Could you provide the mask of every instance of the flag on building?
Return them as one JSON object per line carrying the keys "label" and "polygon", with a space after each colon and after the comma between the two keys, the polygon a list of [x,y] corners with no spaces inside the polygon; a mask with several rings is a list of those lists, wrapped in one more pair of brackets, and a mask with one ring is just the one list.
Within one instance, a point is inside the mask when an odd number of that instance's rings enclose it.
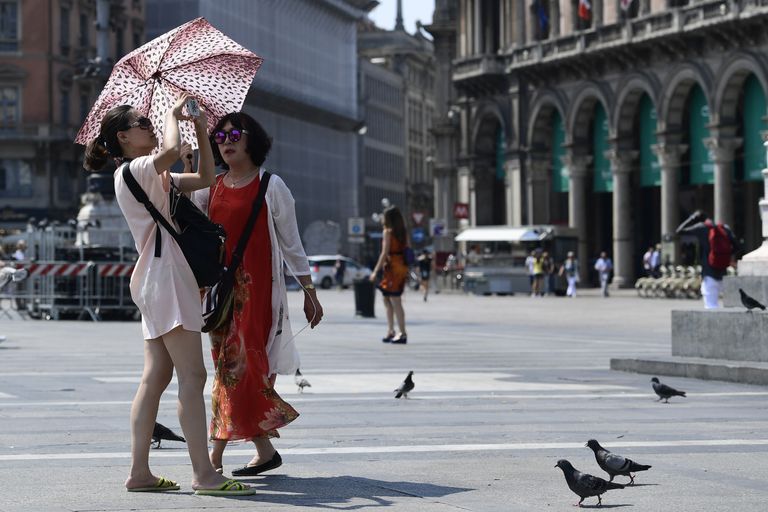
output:
{"label": "flag on building", "polygon": [[538,21],[539,27],[542,33],[547,32],[549,21],[548,15],[544,3],[540,0],[533,0],[532,6],[536,14]]}
{"label": "flag on building", "polygon": [[628,10],[632,4],[634,0],[620,0],[620,3],[622,10]]}
{"label": "flag on building", "polygon": [[579,0],[578,11],[578,15],[580,19],[589,20],[591,17],[591,10],[592,8],[590,0]]}

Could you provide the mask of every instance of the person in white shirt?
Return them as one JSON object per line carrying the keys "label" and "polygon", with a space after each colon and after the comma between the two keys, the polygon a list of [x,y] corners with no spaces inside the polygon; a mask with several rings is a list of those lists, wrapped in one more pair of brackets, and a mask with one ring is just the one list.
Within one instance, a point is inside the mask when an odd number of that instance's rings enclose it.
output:
{"label": "person in white shirt", "polygon": [[602,297],[609,297],[608,287],[610,279],[610,274],[613,269],[613,265],[611,259],[607,257],[607,253],[603,251],[600,255],[594,266],[595,269],[598,273],[600,281]]}

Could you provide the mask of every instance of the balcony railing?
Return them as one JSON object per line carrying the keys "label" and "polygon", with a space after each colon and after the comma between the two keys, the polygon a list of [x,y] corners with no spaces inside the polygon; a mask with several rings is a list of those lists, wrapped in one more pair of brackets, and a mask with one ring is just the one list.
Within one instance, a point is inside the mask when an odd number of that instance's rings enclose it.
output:
{"label": "balcony railing", "polygon": [[454,61],[453,78],[456,81],[470,80],[484,76],[495,75],[504,75],[504,67],[502,58],[495,55],[481,55]]}
{"label": "balcony railing", "polygon": [[[768,0],[744,0],[740,3],[720,0],[696,0],[689,5],[617,23],[576,32],[552,39],[533,42],[524,46],[512,48],[503,53],[502,58],[506,64],[508,71],[533,65],[575,57],[587,53],[609,50],[613,48],[643,41],[663,38],[741,19],[745,20],[759,16],[768,16]],[[473,57],[455,63],[474,62]]]}

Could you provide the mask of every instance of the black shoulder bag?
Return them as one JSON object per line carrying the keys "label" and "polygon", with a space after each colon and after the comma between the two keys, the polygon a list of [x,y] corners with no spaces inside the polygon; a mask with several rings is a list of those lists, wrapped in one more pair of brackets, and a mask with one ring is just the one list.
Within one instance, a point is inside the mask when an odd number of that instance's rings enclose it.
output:
{"label": "black shoulder bag", "polygon": [[[130,171],[126,162],[122,167],[122,175],[126,184],[136,199],[143,204],[157,224],[161,225],[177,242],[193,272],[199,287],[211,287],[220,280],[224,271],[224,263],[226,234],[223,227],[210,221],[206,215],[185,195],[174,184],[169,193],[170,215],[179,224],[179,232],[169,223],[155,207]],[[158,226],[155,237],[155,257],[161,257],[161,230]]]}
{"label": "black shoulder bag", "polygon": [[268,184],[271,174],[265,171],[260,181],[258,193],[254,201],[251,212],[239,241],[232,255],[231,260],[219,282],[207,291],[203,303],[203,316],[204,324],[201,332],[209,332],[225,325],[229,322],[233,313],[235,273],[242,260],[243,254],[264,201]]}

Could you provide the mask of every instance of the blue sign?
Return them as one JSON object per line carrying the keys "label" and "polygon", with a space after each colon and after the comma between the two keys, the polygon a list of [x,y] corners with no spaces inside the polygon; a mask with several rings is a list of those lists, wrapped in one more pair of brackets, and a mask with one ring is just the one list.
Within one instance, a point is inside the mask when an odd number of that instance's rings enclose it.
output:
{"label": "blue sign", "polygon": [[425,238],[424,228],[413,228],[411,237],[413,242],[418,244],[423,242]]}

